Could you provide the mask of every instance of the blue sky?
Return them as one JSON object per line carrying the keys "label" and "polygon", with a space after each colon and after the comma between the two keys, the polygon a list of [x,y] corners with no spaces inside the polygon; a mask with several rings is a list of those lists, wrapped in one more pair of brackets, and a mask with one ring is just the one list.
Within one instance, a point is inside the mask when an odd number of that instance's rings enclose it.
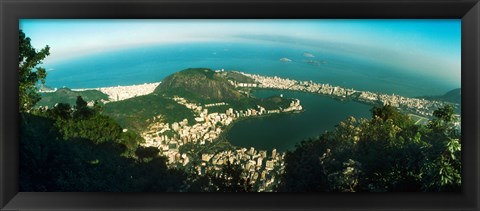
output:
{"label": "blue sky", "polygon": [[39,49],[46,45],[51,46],[51,54],[46,61],[54,61],[103,51],[144,45],[168,43],[223,41],[239,42],[252,41],[263,36],[262,42],[273,36],[282,36],[292,38],[283,42],[304,43],[312,43],[319,42],[337,44],[341,46],[351,46],[352,48],[343,50],[366,56],[384,62],[407,66],[414,70],[420,70],[437,74],[450,80],[460,81],[460,63],[461,23],[460,19],[446,20],[439,19],[433,20],[366,20],[343,20],[339,19],[309,20],[95,20],[21,19],[20,27],[32,40],[33,46]]}

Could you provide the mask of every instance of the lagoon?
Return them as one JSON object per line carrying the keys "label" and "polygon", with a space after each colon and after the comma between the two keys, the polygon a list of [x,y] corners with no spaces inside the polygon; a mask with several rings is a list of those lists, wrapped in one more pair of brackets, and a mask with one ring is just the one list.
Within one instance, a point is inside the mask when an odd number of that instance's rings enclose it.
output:
{"label": "lagoon", "polygon": [[263,150],[270,150],[274,148],[280,151],[292,150],[296,143],[309,138],[313,138],[328,130],[333,130],[335,125],[351,116],[357,118],[370,118],[371,115],[370,110],[372,106],[352,101],[340,101],[327,96],[301,92],[278,90],[260,90],[255,92],[255,96],[260,97],[277,96],[281,94],[287,98],[295,98],[300,99],[302,106],[303,104],[304,111],[300,113],[285,113],[257,118],[252,118],[238,121],[228,130],[226,136],[229,141],[234,145],[247,148],[252,147]]}

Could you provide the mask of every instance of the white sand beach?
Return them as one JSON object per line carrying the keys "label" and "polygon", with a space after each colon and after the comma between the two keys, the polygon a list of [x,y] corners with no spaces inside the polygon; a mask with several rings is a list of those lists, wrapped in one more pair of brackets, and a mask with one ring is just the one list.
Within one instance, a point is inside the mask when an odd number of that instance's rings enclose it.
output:
{"label": "white sand beach", "polygon": [[160,83],[161,82],[156,82],[158,83],[146,83],[137,85],[121,86],[94,88],[72,89],[72,91],[98,90],[99,91],[108,95],[109,97],[109,102],[111,102],[123,100],[131,98],[138,96],[146,95],[152,93],[155,89]]}

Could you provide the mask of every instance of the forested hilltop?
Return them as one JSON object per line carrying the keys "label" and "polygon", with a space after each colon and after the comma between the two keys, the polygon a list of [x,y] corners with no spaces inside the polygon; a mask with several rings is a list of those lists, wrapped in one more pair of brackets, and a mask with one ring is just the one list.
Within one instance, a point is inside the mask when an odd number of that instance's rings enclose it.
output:
{"label": "forested hilltop", "polygon": [[[188,69],[168,77],[152,94],[106,104],[95,102],[90,104],[82,97],[64,89],[66,102],[50,102],[49,108],[36,106],[42,98],[36,85],[45,82],[48,73],[41,66],[43,59],[49,55],[49,46],[38,51],[32,47],[30,39],[20,30],[19,86],[20,134],[20,192],[37,191],[162,192],[240,192],[258,191],[244,176],[248,170],[228,161],[217,171],[198,174],[179,166],[167,165],[169,159],[161,155],[158,148],[141,146],[145,142],[138,130],[147,125],[146,121],[160,115],[157,121],[164,123],[180,121],[185,118],[193,123],[191,113],[172,99],[178,95],[193,101],[208,103],[222,101],[239,108],[257,105],[284,107],[291,102],[277,98],[255,99],[235,89],[228,80],[249,80],[239,75],[224,73],[217,73],[207,68]],[[454,124],[456,117],[451,106],[442,107],[433,113],[433,118],[425,125],[417,125],[406,115],[389,105],[373,107],[371,119],[356,119],[352,117],[339,123],[334,130],[302,142],[292,151],[285,153],[285,171],[280,175],[280,182],[272,191],[287,192],[364,192],[407,191],[459,191],[461,186],[461,133]],[[181,116],[171,116],[164,113],[174,113]],[[193,162],[188,165],[201,165]],[[102,94],[96,97],[106,98]]]}

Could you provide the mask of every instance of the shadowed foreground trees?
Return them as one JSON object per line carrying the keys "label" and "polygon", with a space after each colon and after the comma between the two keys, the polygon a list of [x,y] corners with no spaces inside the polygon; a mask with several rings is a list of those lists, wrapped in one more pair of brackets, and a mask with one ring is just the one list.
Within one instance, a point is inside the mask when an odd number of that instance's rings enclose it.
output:
{"label": "shadowed foreground trees", "polygon": [[59,104],[54,108],[47,111],[35,111],[31,113],[23,113],[21,121],[20,168],[20,191],[89,191],[112,192],[151,192],[182,191],[186,177],[183,172],[173,169],[168,169],[166,165],[166,158],[160,156],[156,153],[141,153],[153,151],[148,148],[138,147],[138,135],[122,131],[121,127],[108,117],[103,116],[93,109],[88,107],[82,107],[84,101],[79,97],[77,104],[73,110],[69,104]]}
{"label": "shadowed foreground trees", "polygon": [[371,191],[375,192],[394,191],[459,191],[461,183],[460,133],[453,123],[455,119],[452,107],[446,106],[434,112],[434,119],[425,126],[416,125],[407,117],[391,106],[387,105],[382,107],[376,107],[372,109],[372,118],[368,120],[357,120],[352,117],[340,123],[333,132],[328,132],[315,139],[301,142],[293,152],[286,153],[286,168],[279,191],[321,191],[325,192],[334,191],[350,192],[357,191]]}
{"label": "shadowed foreground trees", "polygon": [[143,140],[136,133],[125,131],[110,118],[99,113],[99,107],[88,107],[86,102],[79,96],[76,105],[72,107],[68,104],[59,103],[56,107],[46,110],[34,110],[29,113],[22,113],[21,125],[20,176],[20,191],[37,191],[116,192],[182,192],[186,191],[201,192],[248,192],[252,189],[241,176],[242,170],[240,166],[231,164],[225,165],[219,174],[208,174],[203,176],[187,175],[184,171],[173,168],[168,168],[166,158],[159,155],[159,149],[152,147],[142,147],[138,144]]}
{"label": "shadowed foreground trees", "polygon": [[[21,125],[20,180],[20,191],[86,191],[119,192],[163,192],[167,191],[218,192],[252,192],[252,187],[242,176],[243,171],[239,165],[227,163],[220,172],[209,172],[204,176],[188,175],[183,171],[167,167],[166,158],[158,155],[159,150],[155,148],[145,148],[138,145],[141,139],[137,134],[125,131],[110,118],[99,113],[99,108],[85,106],[83,99],[79,97],[76,105],[58,104],[55,108],[44,111],[38,110],[28,113],[22,113]],[[372,118],[357,120],[353,117],[339,123],[334,131],[324,133],[320,137],[299,143],[293,152],[289,152],[285,158],[286,166],[279,191],[305,191],[348,192],[371,191],[375,192],[396,191],[459,191],[461,183],[460,135],[453,122],[455,118],[452,108],[444,107],[434,113],[434,119],[424,126],[415,125],[411,120],[396,110],[387,106],[372,109]]]}

